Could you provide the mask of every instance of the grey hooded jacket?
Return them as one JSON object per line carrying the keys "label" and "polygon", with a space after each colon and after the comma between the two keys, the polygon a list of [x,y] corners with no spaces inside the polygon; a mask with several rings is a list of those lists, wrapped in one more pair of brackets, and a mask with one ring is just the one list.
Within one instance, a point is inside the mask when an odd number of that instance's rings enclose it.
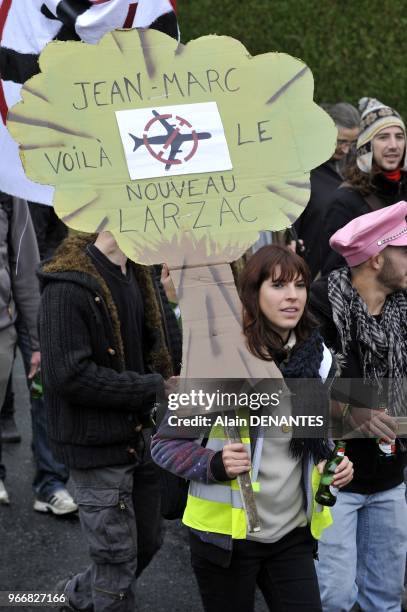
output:
{"label": "grey hooded jacket", "polygon": [[0,331],[14,324],[16,320],[18,312],[29,333],[32,351],[39,350],[37,326],[37,317],[40,297],[39,292],[39,284],[36,273],[39,262],[39,255],[36,238],[26,201],[18,198],[12,198],[0,192]]}

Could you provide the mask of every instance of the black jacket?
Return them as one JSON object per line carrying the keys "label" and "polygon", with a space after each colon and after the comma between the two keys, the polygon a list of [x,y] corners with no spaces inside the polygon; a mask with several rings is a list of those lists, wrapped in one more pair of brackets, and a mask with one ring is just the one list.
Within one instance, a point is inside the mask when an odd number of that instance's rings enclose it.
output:
{"label": "black jacket", "polygon": [[[337,253],[332,250],[329,245],[329,240],[334,233],[350,221],[361,215],[373,211],[368,202],[362,194],[354,188],[346,186],[336,189],[328,206],[325,218],[322,237],[322,275],[328,274],[331,271],[346,264],[343,258]],[[407,174],[403,171],[401,180],[398,182],[389,180],[382,174],[377,174],[373,180],[374,188],[372,192],[382,203],[383,207],[391,205],[402,200],[407,200]]]}
{"label": "black jacket", "polygon": [[117,310],[105,281],[99,274],[85,250],[89,240],[87,236],[70,238],[62,244],[51,261],[44,264],[40,277],[43,287],[39,321],[43,382],[48,415],[48,431],[52,450],[56,458],[71,467],[88,468],[128,463],[133,460],[141,436],[135,429],[151,409],[158,393],[163,392],[163,378],[172,374],[171,358],[165,345],[160,312],[153,284],[153,277],[151,268],[131,263],[143,297],[145,317],[145,330],[144,363],[149,374],[142,375],[125,369],[124,353]]}
{"label": "black jacket", "polygon": [[312,278],[315,278],[321,268],[322,261],[321,236],[326,212],[332,195],[343,180],[337,172],[333,162],[329,161],[311,171],[310,179],[311,181],[311,194],[309,202],[301,215],[294,225],[297,232],[298,238],[304,240],[305,251],[303,256],[307,263],[311,271]]}
{"label": "black jacket", "polygon": [[53,206],[49,206],[32,202],[28,202],[30,213],[37,239],[41,261],[52,257],[55,250],[67,236],[68,230],[67,226],[59,219],[54,210]]}

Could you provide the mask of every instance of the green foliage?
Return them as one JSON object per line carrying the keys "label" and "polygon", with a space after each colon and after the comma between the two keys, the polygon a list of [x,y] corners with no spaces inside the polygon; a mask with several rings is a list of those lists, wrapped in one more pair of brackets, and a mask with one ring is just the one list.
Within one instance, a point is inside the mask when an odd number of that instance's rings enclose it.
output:
{"label": "green foliage", "polygon": [[270,51],[286,52],[305,61],[312,71],[315,79],[315,99],[319,102],[330,102],[347,101],[356,105],[359,98],[363,96],[375,97],[399,111],[407,121],[407,79],[406,68],[407,42],[407,14],[405,0],[177,0],[181,32],[183,42],[208,34],[228,35],[240,40],[253,55]]}

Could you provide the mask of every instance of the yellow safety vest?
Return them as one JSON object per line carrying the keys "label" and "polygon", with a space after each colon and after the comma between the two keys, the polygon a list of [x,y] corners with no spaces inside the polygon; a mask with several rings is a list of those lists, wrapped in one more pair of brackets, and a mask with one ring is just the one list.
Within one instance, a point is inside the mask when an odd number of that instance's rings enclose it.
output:
{"label": "yellow safety vest", "polygon": [[[247,523],[239,488],[236,479],[227,482],[206,484],[194,481],[190,483],[187,502],[183,517],[183,524],[200,531],[218,533],[228,535],[235,539],[246,539],[247,533]],[[330,508],[315,503],[315,494],[319,484],[320,476],[315,465],[311,473],[310,494],[312,490],[312,501],[308,500],[310,528],[314,538],[319,539],[324,529],[333,523]],[[206,448],[216,451],[222,450],[226,442],[222,427],[212,427]],[[261,459],[261,453],[254,453],[251,471],[253,490],[259,492],[259,483],[256,481]],[[240,428],[242,441],[245,445],[250,457],[250,449],[251,445],[248,428]]]}

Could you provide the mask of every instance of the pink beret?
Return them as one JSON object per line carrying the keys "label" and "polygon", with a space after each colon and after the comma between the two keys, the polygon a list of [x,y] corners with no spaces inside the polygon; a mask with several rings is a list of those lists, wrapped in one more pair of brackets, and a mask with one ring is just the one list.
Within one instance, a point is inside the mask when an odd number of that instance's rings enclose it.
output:
{"label": "pink beret", "polygon": [[359,216],[333,234],[330,240],[330,246],[344,257],[350,267],[359,265],[378,253],[388,246],[407,246],[407,202],[402,201],[395,204],[376,211]]}

